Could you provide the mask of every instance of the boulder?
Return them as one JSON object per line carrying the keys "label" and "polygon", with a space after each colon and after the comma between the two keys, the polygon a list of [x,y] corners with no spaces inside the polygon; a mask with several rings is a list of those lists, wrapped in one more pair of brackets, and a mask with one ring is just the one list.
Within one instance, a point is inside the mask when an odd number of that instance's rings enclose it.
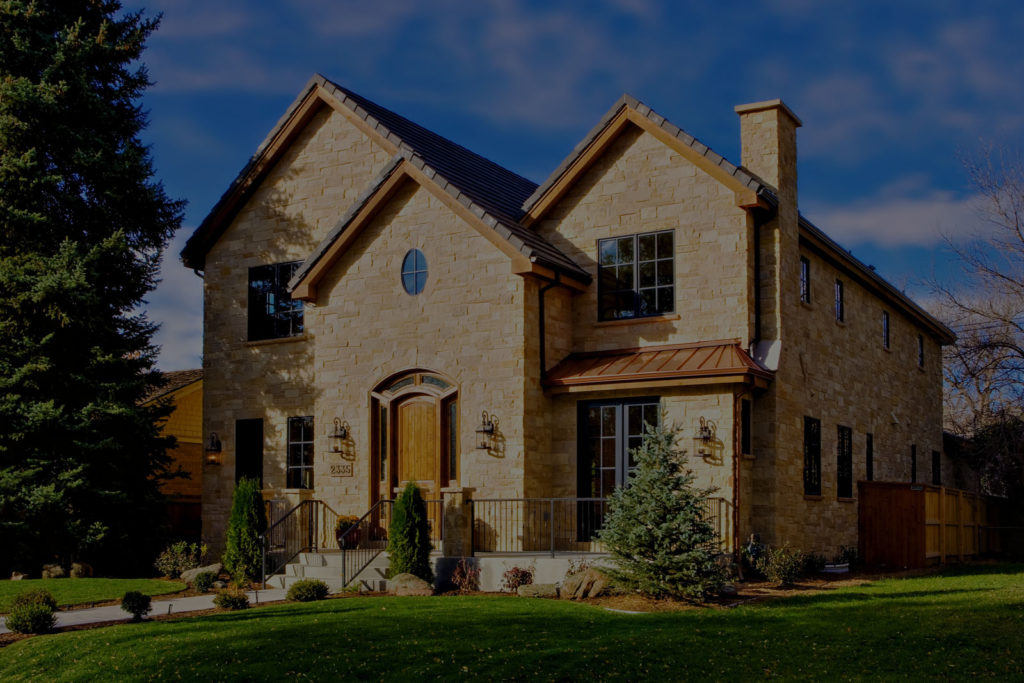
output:
{"label": "boulder", "polygon": [[557,598],[559,593],[558,588],[556,584],[524,584],[517,587],[517,594],[521,597],[544,598]]}
{"label": "boulder", "polygon": [[188,584],[192,584],[197,576],[202,573],[211,572],[216,575],[219,575],[223,568],[222,563],[215,563],[210,565],[184,571],[180,576],[181,580]]}
{"label": "boulder", "polygon": [[422,579],[410,573],[402,573],[388,579],[388,594],[398,596],[428,596],[433,594],[433,590],[430,584]]}
{"label": "boulder", "polygon": [[10,580],[14,581],[26,579],[29,575],[15,571],[11,575]]}
{"label": "boulder", "polygon": [[598,569],[590,568],[583,572],[578,573],[567,578],[562,586],[561,595],[562,599],[581,599],[600,596],[608,591],[610,584],[609,577]]}
{"label": "boulder", "polygon": [[51,579],[62,578],[67,575],[63,567],[58,564],[47,564],[42,567],[41,578],[46,579]]}
{"label": "boulder", "polygon": [[227,582],[220,580],[218,580],[213,583],[213,588],[219,590],[224,590],[227,586]]}
{"label": "boulder", "polygon": [[87,563],[74,562],[71,566],[70,575],[73,578],[87,578],[93,576],[93,567]]}
{"label": "boulder", "polygon": [[724,584],[718,589],[718,594],[723,597],[736,597],[738,594],[737,588],[731,584]]}

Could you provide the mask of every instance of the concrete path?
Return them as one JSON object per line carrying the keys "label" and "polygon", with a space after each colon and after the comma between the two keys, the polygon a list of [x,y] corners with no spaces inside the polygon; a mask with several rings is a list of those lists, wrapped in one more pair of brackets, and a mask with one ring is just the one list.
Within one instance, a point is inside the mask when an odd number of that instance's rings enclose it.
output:
{"label": "concrete path", "polygon": [[[57,627],[113,621],[127,621],[131,619],[131,615],[124,611],[119,604],[92,608],[78,609],[66,611],[60,610],[56,611]],[[152,601],[152,610],[149,616],[176,614],[206,610],[214,607],[213,603],[214,593],[188,597],[155,597]],[[259,603],[284,600],[287,592],[283,589],[268,589],[258,591],[258,599]],[[251,604],[257,604],[257,593],[250,590],[247,594]],[[0,617],[0,633],[8,633],[4,619]]]}

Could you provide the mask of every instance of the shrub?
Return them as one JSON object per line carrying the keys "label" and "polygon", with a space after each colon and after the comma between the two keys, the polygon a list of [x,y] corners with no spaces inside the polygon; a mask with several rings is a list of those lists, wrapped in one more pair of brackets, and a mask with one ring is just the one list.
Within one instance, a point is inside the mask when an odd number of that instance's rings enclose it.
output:
{"label": "shrub", "polygon": [[686,466],[686,452],[676,445],[679,433],[678,428],[647,424],[642,445],[631,452],[637,466],[629,478],[629,485],[616,489],[611,496],[600,537],[609,550],[613,564],[607,572],[617,584],[654,596],[683,598],[700,602],[717,591],[726,580],[727,569],[718,562],[714,549],[719,541],[715,531],[705,516],[705,502],[715,489],[699,489],[694,486],[695,475]]}
{"label": "shrub", "polygon": [[167,547],[158,557],[154,564],[155,568],[168,578],[178,577],[182,572],[201,566],[207,551],[206,544],[188,543],[184,541],[179,541]]}
{"label": "shrub", "polygon": [[250,605],[249,601],[245,593],[238,591],[222,591],[215,596],[213,602],[217,607],[224,608],[231,610],[240,610],[248,608]]}
{"label": "shrub", "polygon": [[515,593],[519,586],[532,584],[534,579],[534,566],[523,568],[515,566],[504,572],[501,588],[502,591]]}
{"label": "shrub", "polygon": [[821,554],[812,552],[804,554],[804,564],[802,574],[812,574],[820,572],[824,570],[825,566],[828,562],[825,556]]}
{"label": "shrub", "polygon": [[194,588],[201,593],[206,593],[212,588],[214,583],[217,579],[217,575],[213,572],[208,571],[199,573],[195,578],[193,582]]}
{"label": "shrub", "polygon": [[53,595],[47,589],[29,589],[16,596],[12,603],[12,609],[20,606],[40,604],[49,608],[51,612],[57,610],[57,603]]}
{"label": "shrub", "polygon": [[326,583],[318,579],[304,579],[293,583],[288,590],[286,596],[288,600],[303,602],[316,601],[325,599],[329,593],[329,589]]}
{"label": "shrub", "polygon": [[456,589],[462,592],[467,592],[479,590],[479,583],[480,569],[473,565],[468,558],[461,558],[453,571],[451,579]]}
{"label": "shrub", "polygon": [[56,625],[56,616],[53,609],[48,605],[41,603],[27,603],[12,607],[5,621],[7,628],[16,633],[27,634],[37,634],[49,632]]}
{"label": "shrub", "polygon": [[852,568],[859,564],[859,558],[857,548],[842,546],[841,545],[838,554],[834,557],[833,562],[838,564],[847,563]]}
{"label": "shrub", "polygon": [[124,594],[121,603],[121,609],[131,614],[135,622],[141,621],[145,615],[151,611],[151,597],[138,591],[129,591]]}
{"label": "shrub", "polygon": [[778,585],[792,585],[795,581],[804,571],[807,561],[807,557],[802,551],[786,546],[767,547],[757,563],[756,569],[770,581]]}
{"label": "shrub", "polygon": [[262,570],[262,553],[261,538],[266,529],[266,517],[259,483],[256,479],[242,478],[235,487],[223,561],[226,570],[237,580],[241,578],[253,579],[260,575]]}
{"label": "shrub", "polygon": [[390,557],[389,576],[395,576],[402,573],[410,573],[430,583],[434,580],[430,560],[431,545],[426,505],[418,487],[410,481],[395,502],[389,532],[389,542],[387,550]]}

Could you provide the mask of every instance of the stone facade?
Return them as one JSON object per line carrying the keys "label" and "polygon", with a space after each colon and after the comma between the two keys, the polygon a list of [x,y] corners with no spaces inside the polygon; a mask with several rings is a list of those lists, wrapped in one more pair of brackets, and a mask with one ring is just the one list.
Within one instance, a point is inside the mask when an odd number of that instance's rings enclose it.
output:
{"label": "stone facade", "polygon": [[[379,406],[398,405],[387,389],[404,376],[427,392],[424,376],[444,386],[456,417],[433,436],[455,464],[434,484],[454,511],[471,499],[580,496],[580,406],[590,401],[656,397],[664,420],[676,426],[698,482],[738,508],[736,538],[757,532],[767,541],[827,553],[856,543],[856,483],[851,500],[839,499],[835,489],[837,425],[853,430],[853,481],[866,478],[865,434],[873,434],[875,480],[909,480],[911,444],[917,446],[917,480],[930,479],[932,450],[941,450],[941,328],[799,220],[796,192],[796,118],[781,103],[740,107],[744,164],[764,190],[758,194],[694,154],[692,145],[667,139],[654,114],[629,102],[621,112],[633,117],[591,159],[557,177],[566,187],[535,216],[526,207],[522,224],[581,267],[593,281],[576,283],[510,256],[499,226],[432,170],[406,174],[390,186],[379,178],[397,145],[391,135],[377,136],[364,111],[351,112],[334,102],[304,119],[205,252],[205,432],[217,431],[224,445],[223,465],[207,467],[204,478],[204,541],[221,548],[235,475],[235,422],[253,417],[263,419],[263,481],[268,499],[320,499],[340,514],[361,514],[389,491],[397,456],[391,438],[396,412],[383,419]],[[735,343],[775,374],[769,382],[704,373],[680,382],[621,382],[557,391],[546,385],[547,373],[572,354],[711,342]],[[598,239],[673,230],[674,307],[664,315],[600,322],[598,314]],[[318,258],[315,248],[356,201],[372,206],[340,227],[345,249],[331,256],[304,308],[303,334],[266,341],[247,341],[247,279],[249,267]],[[288,417],[313,417],[313,489],[289,489],[286,479]],[[821,496],[804,496],[804,416],[821,419]],[[403,291],[401,264],[411,248],[422,252],[428,272],[423,291],[413,296]],[[741,453],[741,399],[751,404],[751,453]],[[478,447],[482,411],[498,419],[488,448]],[[812,301],[800,301],[800,257],[810,263]],[[349,427],[340,453],[328,447],[334,418]],[[845,320],[836,322],[832,297],[835,280],[843,280]],[[710,445],[695,440],[701,418],[715,429]],[[881,312],[889,313],[890,349],[882,348]],[[467,552],[465,540],[445,539],[450,552]],[[453,515],[446,526],[468,529],[467,517]],[[918,334],[923,337],[925,365],[918,367]]]}

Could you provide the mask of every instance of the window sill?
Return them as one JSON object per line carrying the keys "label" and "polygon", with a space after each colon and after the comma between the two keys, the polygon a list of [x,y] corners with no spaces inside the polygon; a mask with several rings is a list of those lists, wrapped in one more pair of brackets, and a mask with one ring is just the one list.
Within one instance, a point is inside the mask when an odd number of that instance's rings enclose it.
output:
{"label": "window sill", "polygon": [[836,320],[835,322],[836,326],[845,328],[846,326],[847,328],[847,322],[844,320]]}
{"label": "window sill", "polygon": [[680,314],[670,314],[672,315],[649,316],[628,318],[615,320],[599,321],[594,323],[594,327],[606,327],[633,324],[637,324],[661,322],[667,322],[680,320]]}
{"label": "window sill", "polygon": [[248,347],[255,347],[278,344],[306,341],[310,338],[305,334],[299,335],[270,339],[253,341],[245,341],[244,345]]}
{"label": "window sill", "polygon": [[819,501],[823,500],[823,496],[819,495],[814,495],[804,494],[803,499],[809,501]]}
{"label": "window sill", "polygon": [[838,496],[837,501],[843,503],[854,503],[856,502],[856,498],[839,497]]}
{"label": "window sill", "polygon": [[811,311],[815,310],[813,305],[810,303],[806,301],[801,300],[800,302],[800,306],[805,309]]}
{"label": "window sill", "polygon": [[886,353],[893,353],[891,347],[883,345],[882,348]]}

